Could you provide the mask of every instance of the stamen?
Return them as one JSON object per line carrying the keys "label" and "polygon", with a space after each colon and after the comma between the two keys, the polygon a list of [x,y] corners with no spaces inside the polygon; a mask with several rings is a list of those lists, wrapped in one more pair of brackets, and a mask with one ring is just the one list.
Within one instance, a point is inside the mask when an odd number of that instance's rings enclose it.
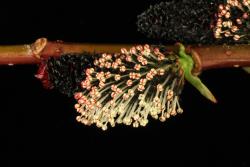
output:
{"label": "stamen", "polygon": [[221,37],[231,38],[235,41],[240,41],[244,39],[247,40],[249,37],[249,31],[248,24],[249,20],[250,8],[249,1],[247,0],[227,0],[225,4],[223,4],[219,5],[218,10],[217,16],[217,20],[214,27],[214,37],[217,38],[223,38]]}
{"label": "stamen", "polygon": [[[164,55],[159,48],[146,45],[133,47],[129,51],[125,49],[121,49],[121,54],[118,53],[113,55],[107,54],[103,54],[98,58],[94,62],[95,67],[86,69],[86,79],[81,84],[84,91],[75,93],[75,98],[78,102],[75,106],[75,108],[80,115],[76,119],[86,125],[95,124],[103,130],[107,130],[109,123],[113,128],[118,123],[123,123],[127,125],[133,125],[133,127],[146,126],[148,122],[148,116],[164,121],[172,115],[176,115],[178,113],[182,113],[178,100],[179,93],[183,86],[182,82],[183,78],[178,75],[182,74],[176,60],[174,62],[173,57],[177,60],[178,56],[171,52]],[[169,61],[168,54],[171,54],[171,61]]]}

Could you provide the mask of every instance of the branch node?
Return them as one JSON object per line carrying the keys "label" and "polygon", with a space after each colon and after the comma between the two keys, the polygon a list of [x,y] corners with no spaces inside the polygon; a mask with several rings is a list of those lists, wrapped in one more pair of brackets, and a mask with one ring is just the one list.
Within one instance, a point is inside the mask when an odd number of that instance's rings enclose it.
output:
{"label": "branch node", "polygon": [[202,65],[201,61],[200,56],[194,49],[191,49],[191,52],[192,58],[194,62],[194,66],[192,70],[192,74],[196,76],[198,76],[202,71]]}
{"label": "branch node", "polygon": [[186,52],[191,55],[194,62],[194,66],[192,70],[192,74],[195,76],[198,76],[202,71],[202,63],[200,58],[200,54],[198,54],[198,52],[194,51],[196,50],[191,47],[192,46],[187,46],[186,48]]}
{"label": "branch node", "polygon": [[45,38],[41,38],[37,39],[31,46],[31,49],[32,53],[34,56],[35,57],[39,59],[41,58],[41,54],[45,47],[46,47],[48,40]]}

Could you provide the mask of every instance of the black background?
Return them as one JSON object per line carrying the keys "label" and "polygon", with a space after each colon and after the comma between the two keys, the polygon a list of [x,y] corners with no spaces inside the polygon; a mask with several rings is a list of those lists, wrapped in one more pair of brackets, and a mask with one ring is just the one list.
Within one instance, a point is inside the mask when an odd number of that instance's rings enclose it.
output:
{"label": "black background", "polygon": [[[218,99],[219,104],[212,104],[201,96],[194,88],[187,83],[182,94],[181,102],[184,109],[184,113],[163,123],[152,119],[146,128],[135,129],[130,127],[120,126],[104,132],[94,127],[87,127],[77,123],[75,119],[76,114],[73,108],[74,100],[54,91],[45,90],[34,77],[37,69],[36,65],[17,65],[13,67],[0,66],[0,100],[1,144],[1,151],[10,158],[7,164],[30,165],[62,165],[73,166],[77,164],[82,166],[91,165],[123,165],[130,166],[134,165],[159,164],[166,166],[240,166],[244,167],[249,166],[250,149],[249,144],[249,112],[250,76],[240,69],[222,69],[206,71],[200,76]],[[93,1],[72,2],[74,1],[52,3],[40,1],[3,4],[0,8],[0,45],[8,44],[29,43],[40,37],[46,37],[51,40],[59,39],[70,42],[103,42],[126,43],[152,42],[136,31],[136,16],[156,1],[107,1],[103,2]]]}

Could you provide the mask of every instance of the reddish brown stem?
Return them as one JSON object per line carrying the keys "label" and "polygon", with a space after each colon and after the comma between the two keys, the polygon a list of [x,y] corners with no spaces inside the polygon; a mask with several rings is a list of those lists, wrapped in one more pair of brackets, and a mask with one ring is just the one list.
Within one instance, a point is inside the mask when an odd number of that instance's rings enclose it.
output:
{"label": "reddish brown stem", "polygon": [[46,38],[41,38],[37,40],[32,44],[5,46],[0,46],[0,65],[12,64],[33,64],[40,63],[42,59],[46,59],[49,57],[54,56],[59,56],[63,54],[72,53],[92,52],[102,53],[103,52],[111,52],[109,53],[119,52],[122,47],[129,48],[133,45],[111,44],[99,44],[77,43],[65,43],[61,41],[49,41],[48,42]]}
{"label": "reddish brown stem", "polygon": [[[60,41],[56,41],[52,42],[44,38],[39,38],[35,43],[27,45],[5,46],[0,46],[0,65],[9,64],[32,64],[41,62],[41,59],[46,59],[52,56],[59,56],[63,54],[70,53],[94,52],[98,53],[107,52],[112,53],[119,52],[121,48],[125,48],[129,49],[133,44],[90,44],[82,43],[84,44],[70,43],[64,43]],[[195,73],[198,73],[204,70],[215,68],[222,68],[238,66],[250,66],[250,45],[235,45],[231,46],[225,45],[212,45],[210,46],[191,46],[187,47],[187,51],[191,52],[196,63]],[[169,49],[173,49],[173,46],[168,46]]]}
{"label": "reddish brown stem", "polygon": [[205,70],[215,68],[220,68],[246,66],[250,66],[250,45],[214,45],[212,46],[208,46],[192,47],[192,48],[198,55],[200,59],[202,70]]}

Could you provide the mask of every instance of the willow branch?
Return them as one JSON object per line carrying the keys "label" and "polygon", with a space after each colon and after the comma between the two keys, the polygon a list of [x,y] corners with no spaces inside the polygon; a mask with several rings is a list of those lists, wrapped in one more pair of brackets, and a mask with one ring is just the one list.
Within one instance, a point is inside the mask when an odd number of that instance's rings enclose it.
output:
{"label": "willow branch", "polygon": [[[61,41],[49,41],[45,38],[41,38],[32,44],[19,45],[9,46],[0,46],[0,65],[13,64],[33,64],[40,63],[42,60],[52,56],[61,56],[62,54],[73,53],[91,52],[100,53],[107,52],[111,53],[120,52],[120,48],[126,48],[128,49],[134,45],[130,44],[106,44],[70,43],[65,43]],[[250,45],[244,45],[234,45],[230,46],[226,45],[196,46],[189,46],[187,50],[192,53],[196,65],[195,72],[198,73],[204,70],[215,68],[223,68],[239,66],[250,66]],[[174,46],[166,46],[170,49],[173,49]]]}

